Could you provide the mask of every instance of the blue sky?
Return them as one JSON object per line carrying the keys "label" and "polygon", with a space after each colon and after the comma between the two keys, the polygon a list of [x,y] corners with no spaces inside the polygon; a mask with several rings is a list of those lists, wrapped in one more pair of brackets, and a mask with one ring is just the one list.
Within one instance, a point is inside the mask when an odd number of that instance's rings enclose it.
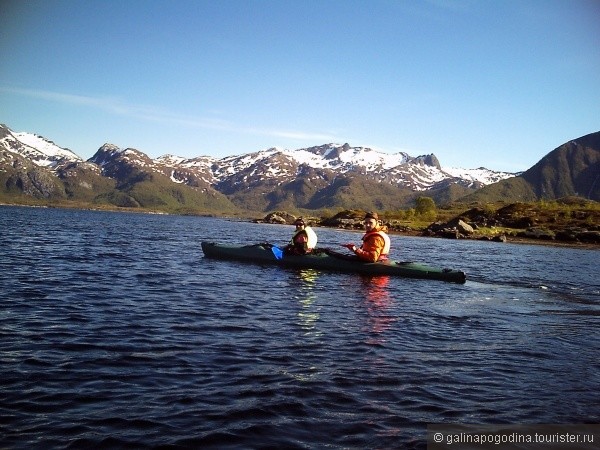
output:
{"label": "blue sky", "polygon": [[434,153],[444,166],[515,171],[527,169],[560,144],[600,129],[600,0],[362,0],[218,0],[3,0],[0,6],[0,121],[14,130],[38,133],[88,159],[105,142],[139,149],[154,158],[167,153],[188,157],[207,155],[217,157],[247,153],[275,146],[292,149],[334,142],[369,147],[389,153],[404,151],[413,156]]}

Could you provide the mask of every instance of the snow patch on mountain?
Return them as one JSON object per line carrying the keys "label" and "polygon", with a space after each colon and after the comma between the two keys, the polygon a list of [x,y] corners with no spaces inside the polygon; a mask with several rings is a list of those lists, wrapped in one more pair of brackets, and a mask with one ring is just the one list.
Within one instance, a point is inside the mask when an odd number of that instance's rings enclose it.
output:
{"label": "snow patch on mountain", "polygon": [[174,155],[169,154],[158,157],[155,161],[162,164],[174,166],[177,165],[181,165],[188,161],[186,158]]}
{"label": "snow patch on mountain", "polygon": [[499,172],[490,170],[482,167],[475,169],[468,169],[445,167],[442,171],[453,177],[480,183],[484,185],[490,184],[509,178],[516,176],[517,174],[505,172]]}
{"label": "snow patch on mountain", "polygon": [[20,133],[14,133],[15,138],[25,145],[51,158],[60,158],[80,160],[81,161],[82,159],[69,150],[61,148],[52,142],[45,139],[37,135],[22,132]]}
{"label": "snow patch on mountain", "polygon": [[234,184],[245,183],[249,177],[279,178],[288,180],[296,176],[301,165],[320,170],[326,169],[342,174],[350,174],[355,173],[373,177],[376,181],[405,186],[418,191],[430,189],[438,183],[455,178],[472,185],[485,185],[514,176],[514,174],[492,171],[484,168],[474,169],[441,168],[435,155],[412,157],[405,153],[388,154],[363,147],[351,147],[347,144],[332,144],[295,150],[272,148],[247,154],[227,157],[212,162],[212,172],[217,180],[222,181],[241,173],[245,173],[245,177],[240,177]]}
{"label": "snow patch on mountain", "polygon": [[365,147],[351,147],[347,144],[342,145],[334,143],[319,147],[305,148],[294,150],[281,150],[282,153],[290,157],[300,164],[304,164],[314,168],[337,170],[342,172],[346,172],[354,168],[359,167],[363,168],[367,171],[386,170],[407,162],[407,155],[403,153],[393,154],[381,153]]}
{"label": "snow patch on mountain", "polygon": [[53,168],[60,162],[69,161],[82,161],[84,160],[68,149],[59,147],[54,143],[40,136],[34,134],[23,132],[15,133],[6,128],[4,130],[4,136],[0,141],[0,146],[8,149],[30,159],[34,163],[39,166]]}

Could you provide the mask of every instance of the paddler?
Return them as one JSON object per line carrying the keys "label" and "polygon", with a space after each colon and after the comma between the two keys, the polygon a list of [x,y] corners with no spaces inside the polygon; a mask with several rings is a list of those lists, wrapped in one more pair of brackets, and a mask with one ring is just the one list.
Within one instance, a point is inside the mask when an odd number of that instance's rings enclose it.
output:
{"label": "paddler", "polygon": [[386,233],[387,229],[381,222],[376,212],[366,212],[363,223],[366,231],[362,238],[363,243],[360,248],[351,243],[342,245],[354,253],[360,260],[368,262],[374,262],[386,260],[390,250],[391,242],[389,237]]}
{"label": "paddler", "polygon": [[307,226],[303,218],[299,217],[294,221],[295,231],[290,242],[285,249],[285,252],[298,255],[302,255],[310,253],[316,246],[317,242],[317,236],[313,229],[309,226]]}

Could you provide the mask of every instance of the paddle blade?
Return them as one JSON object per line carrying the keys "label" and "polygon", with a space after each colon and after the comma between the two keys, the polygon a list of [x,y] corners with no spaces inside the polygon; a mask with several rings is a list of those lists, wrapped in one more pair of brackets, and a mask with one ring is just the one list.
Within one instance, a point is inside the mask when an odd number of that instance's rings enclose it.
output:
{"label": "paddle blade", "polygon": [[272,246],[271,249],[276,259],[279,260],[283,259],[283,251],[279,248],[276,246]]}

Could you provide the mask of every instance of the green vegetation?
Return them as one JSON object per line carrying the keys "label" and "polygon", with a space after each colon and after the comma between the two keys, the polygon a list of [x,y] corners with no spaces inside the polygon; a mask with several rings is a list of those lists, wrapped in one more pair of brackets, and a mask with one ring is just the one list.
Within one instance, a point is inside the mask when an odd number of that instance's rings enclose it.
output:
{"label": "green vegetation", "polygon": [[[474,237],[515,236],[549,240],[561,237],[561,240],[578,240],[570,237],[583,232],[600,233],[600,202],[571,196],[555,200],[546,200],[531,202],[506,203],[501,202],[482,204],[477,203],[445,205],[434,210],[437,223],[445,223],[460,219],[475,226]],[[423,231],[431,225],[430,216],[434,206],[431,201],[421,199],[418,204],[419,208],[381,212],[384,219],[394,230],[402,232],[408,230]],[[597,237],[588,237],[592,242],[596,242]]]}
{"label": "green vegetation", "polygon": [[437,210],[435,203],[433,199],[429,197],[418,197],[416,201],[415,214],[419,217],[426,219],[435,220],[436,216]]}

